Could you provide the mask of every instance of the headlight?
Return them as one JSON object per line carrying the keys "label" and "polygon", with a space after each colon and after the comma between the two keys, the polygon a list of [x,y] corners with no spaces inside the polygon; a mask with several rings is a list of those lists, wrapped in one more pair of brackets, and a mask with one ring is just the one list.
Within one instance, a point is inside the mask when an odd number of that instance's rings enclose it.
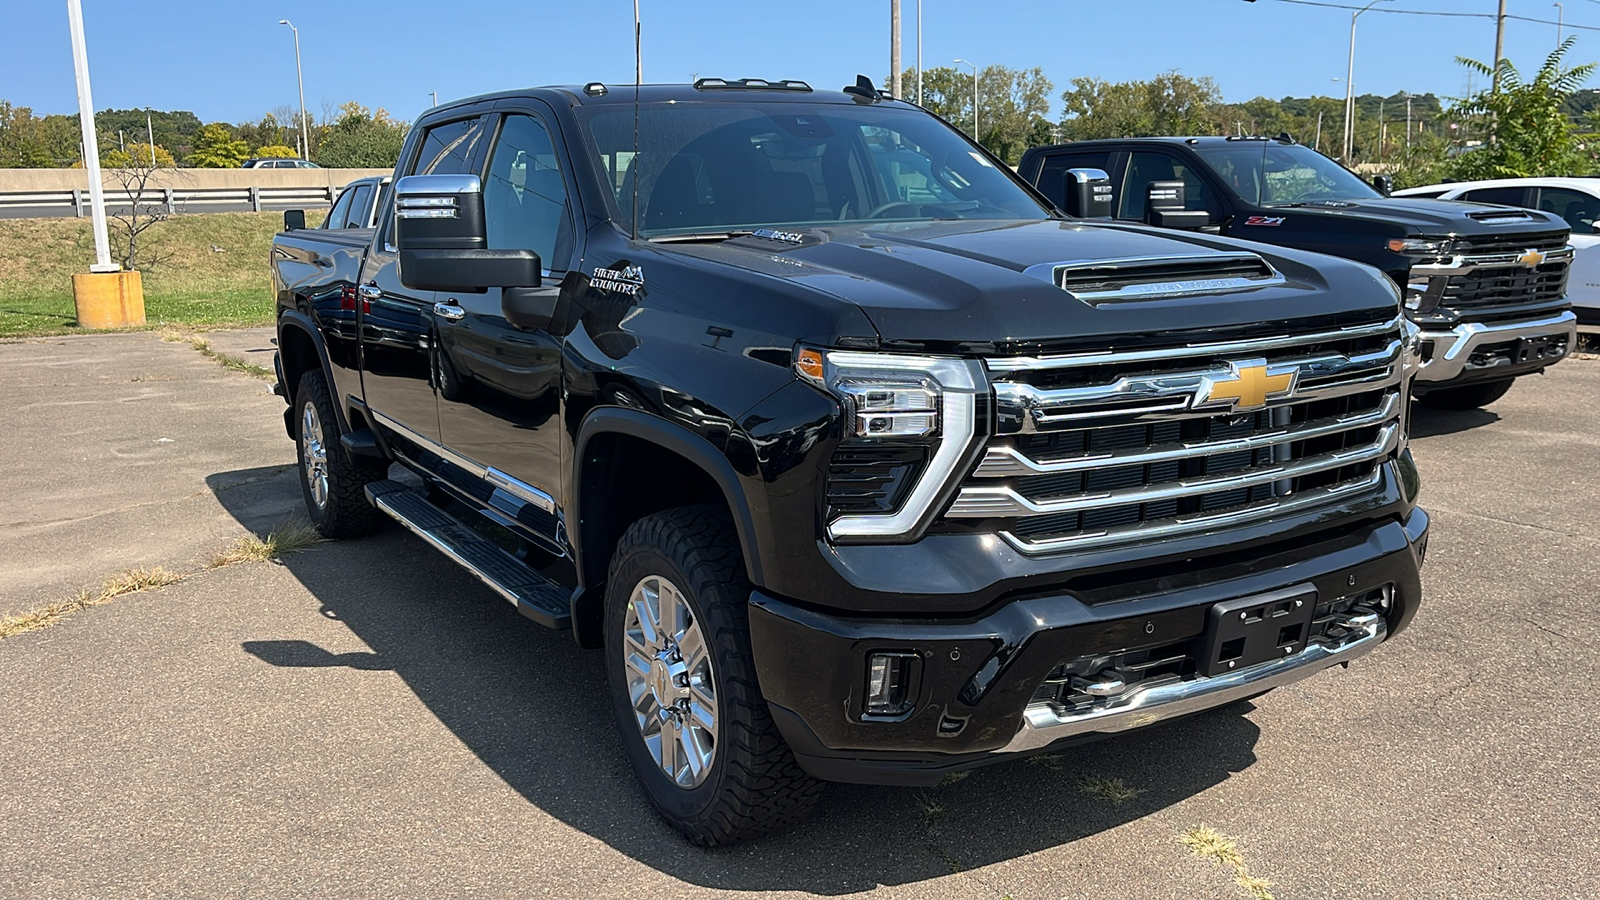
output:
{"label": "headlight", "polygon": [[[848,351],[824,351],[806,348],[797,351],[793,368],[801,378],[830,393],[841,403],[843,439],[829,470],[839,469],[866,489],[866,502],[841,502],[834,498],[850,496],[829,484],[830,521],[827,534],[834,538],[913,538],[953,477],[976,437],[977,390],[984,383],[980,364],[966,359]],[[905,466],[914,466],[916,471],[906,478]]]}
{"label": "headlight", "polygon": [[1397,239],[1388,239],[1387,245],[1388,249],[1393,252],[1432,257],[1449,255],[1453,249],[1453,241],[1449,239],[1411,238]]}

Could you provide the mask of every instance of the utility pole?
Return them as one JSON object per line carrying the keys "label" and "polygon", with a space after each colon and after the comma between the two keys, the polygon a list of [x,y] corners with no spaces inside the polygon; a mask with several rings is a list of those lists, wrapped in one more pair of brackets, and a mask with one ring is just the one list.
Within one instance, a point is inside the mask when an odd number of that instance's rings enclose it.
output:
{"label": "utility pole", "polygon": [[1499,65],[1503,55],[1503,49],[1506,14],[1506,0],[1499,0],[1496,22],[1497,27],[1496,32],[1491,92],[1497,94],[1500,81]]}
{"label": "utility pole", "polygon": [[972,94],[973,104],[973,140],[980,143],[978,135],[978,69],[976,65],[963,59],[955,59],[954,63],[967,65],[971,67],[973,71],[973,90]]}
{"label": "utility pole", "polygon": [[149,162],[151,170],[156,168],[156,164],[155,143],[153,133],[153,125],[150,111],[147,107],[147,131],[149,143],[149,150],[151,158]]}
{"label": "utility pole", "polygon": [[917,105],[924,106],[923,81],[922,44],[922,0],[917,0],[916,57],[917,81]]}
{"label": "utility pole", "polygon": [[[1354,102],[1353,83],[1353,64],[1355,48],[1356,24],[1359,16],[1381,2],[1390,2],[1390,0],[1373,0],[1364,7],[1353,12],[1351,18],[1350,45],[1347,69],[1346,86],[1347,90],[1346,101],[1344,138],[1341,162],[1350,166],[1353,153]],[[1504,0],[1502,0],[1502,12]]]}
{"label": "utility pole", "polygon": [[309,138],[303,86],[303,72],[301,64],[301,55],[297,29],[288,19],[280,20],[279,24],[289,26],[294,35],[297,75],[297,80],[299,88],[301,131],[301,159],[309,161]]}
{"label": "utility pole", "polygon": [[96,133],[81,5],[80,0],[67,0],[77,89],[84,163],[90,198],[93,237],[97,262],[90,267],[90,273],[119,272],[121,267],[111,261]]}
{"label": "utility pole", "polygon": [[901,48],[901,0],[891,0],[891,62],[890,95],[897,97],[901,96],[902,75]]}
{"label": "utility pole", "polygon": [[1319,110],[1317,119],[1316,134],[1314,141],[1314,148],[1320,153],[1320,139],[1322,127],[1323,116],[1323,112]]}

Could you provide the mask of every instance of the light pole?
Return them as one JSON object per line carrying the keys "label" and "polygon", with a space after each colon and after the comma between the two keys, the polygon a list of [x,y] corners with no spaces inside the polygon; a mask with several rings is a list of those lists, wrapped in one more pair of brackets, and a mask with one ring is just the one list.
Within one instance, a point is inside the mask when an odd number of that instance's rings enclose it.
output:
{"label": "light pole", "polygon": [[1562,3],[1557,2],[1552,4],[1558,11],[1558,28],[1556,45],[1558,49],[1561,44],[1564,21],[1564,8]]}
{"label": "light pole", "polygon": [[980,143],[978,133],[978,67],[973,63],[960,59],[955,59],[954,63],[967,65],[971,67],[973,71],[973,140]]}
{"label": "light pole", "polygon": [[917,104],[920,106],[924,105],[923,85],[922,38],[922,0],[917,0],[916,58],[917,78]]}
{"label": "light pole", "polygon": [[301,129],[301,159],[309,161],[309,140],[304,95],[300,48],[297,29],[288,19],[280,20],[279,24],[290,27],[294,35],[297,75],[297,79],[299,90]]}
{"label": "light pole", "polygon": [[432,99],[432,107],[438,107],[437,94],[437,90],[430,92]]}
{"label": "light pole", "polygon": [[1347,93],[1343,152],[1341,162],[1349,166],[1353,151],[1354,96],[1353,91],[1353,62],[1355,49],[1356,23],[1359,16],[1379,3],[1393,1],[1391,0],[1373,0],[1365,6],[1353,12],[1351,18],[1350,40],[1346,82]]}
{"label": "light pole", "polygon": [[69,23],[74,60],[84,164],[90,197],[93,238],[96,252],[96,262],[90,266],[90,273],[119,272],[121,267],[111,261],[99,160],[98,142],[94,117],[81,5],[80,0],[68,0]]}

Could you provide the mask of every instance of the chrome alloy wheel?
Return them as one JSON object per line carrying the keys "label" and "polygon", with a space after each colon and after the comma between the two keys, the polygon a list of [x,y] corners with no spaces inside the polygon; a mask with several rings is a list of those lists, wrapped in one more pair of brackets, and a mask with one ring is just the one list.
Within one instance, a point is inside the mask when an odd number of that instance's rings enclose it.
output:
{"label": "chrome alloy wheel", "polygon": [[632,590],[623,626],[623,654],[630,701],[647,748],[664,773],[681,788],[695,788],[708,776],[715,754],[719,719],[710,653],[704,635],[681,591],[667,579],[652,574],[639,581]]}
{"label": "chrome alloy wheel", "polygon": [[313,501],[319,510],[327,506],[329,494],[329,482],[327,453],[319,417],[314,403],[306,402],[303,407],[301,427],[302,462],[305,478]]}

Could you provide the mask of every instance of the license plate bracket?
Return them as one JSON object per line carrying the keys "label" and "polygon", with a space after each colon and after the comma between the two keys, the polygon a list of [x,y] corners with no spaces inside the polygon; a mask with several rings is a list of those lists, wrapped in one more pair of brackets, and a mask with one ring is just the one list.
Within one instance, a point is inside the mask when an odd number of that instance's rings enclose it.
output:
{"label": "license plate bracket", "polygon": [[1316,591],[1309,584],[1270,593],[1216,603],[1209,611],[1204,651],[1199,660],[1199,674],[1209,677],[1238,670],[1270,660],[1288,657],[1304,649],[1316,609]]}
{"label": "license plate bracket", "polygon": [[1540,336],[1519,338],[1512,348],[1512,364],[1520,364],[1557,356],[1557,349],[1565,350],[1566,338],[1559,335],[1540,335]]}

